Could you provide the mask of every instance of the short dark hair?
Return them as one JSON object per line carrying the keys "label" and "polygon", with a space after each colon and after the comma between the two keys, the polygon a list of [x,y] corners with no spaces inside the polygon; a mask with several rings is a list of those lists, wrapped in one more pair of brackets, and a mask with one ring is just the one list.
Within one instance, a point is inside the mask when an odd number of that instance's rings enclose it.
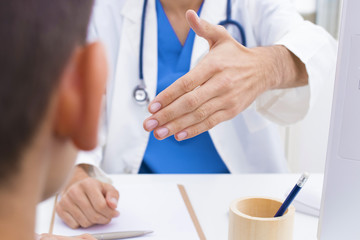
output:
{"label": "short dark hair", "polygon": [[22,152],[30,143],[40,124],[48,107],[51,96],[57,86],[60,77],[75,48],[85,43],[89,21],[92,10],[93,0],[1,0],[0,15],[0,183],[7,179],[10,175],[17,171]]}

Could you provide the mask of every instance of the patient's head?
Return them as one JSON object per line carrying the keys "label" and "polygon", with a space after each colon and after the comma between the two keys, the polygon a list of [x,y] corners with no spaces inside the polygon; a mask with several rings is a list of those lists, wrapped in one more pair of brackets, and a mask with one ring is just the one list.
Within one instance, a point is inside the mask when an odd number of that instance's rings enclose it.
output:
{"label": "patient's head", "polygon": [[88,24],[93,4],[93,0],[12,0],[4,2],[0,10],[0,189],[13,188],[20,179],[31,179],[28,175],[36,172],[42,176],[35,176],[43,185],[43,198],[57,191],[71,170],[78,149],[89,150],[95,147],[97,142],[97,130],[101,99],[104,91],[106,75],[106,65],[103,47],[100,43],[85,44]]}

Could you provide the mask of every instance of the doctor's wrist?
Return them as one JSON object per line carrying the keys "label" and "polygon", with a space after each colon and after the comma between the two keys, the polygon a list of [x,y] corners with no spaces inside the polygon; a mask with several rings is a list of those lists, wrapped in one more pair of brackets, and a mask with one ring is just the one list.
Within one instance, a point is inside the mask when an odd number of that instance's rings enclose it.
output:
{"label": "doctor's wrist", "polygon": [[305,65],[301,62],[302,61],[284,46],[280,45],[273,45],[275,46],[263,47],[258,47],[253,49],[258,56],[259,66],[262,72],[261,77],[264,82],[265,90],[280,89],[296,87],[303,86],[308,84],[308,76]]}
{"label": "doctor's wrist", "polygon": [[267,61],[270,63],[268,72],[271,72],[266,77],[269,84],[269,89],[280,89],[298,87],[303,86],[308,84],[308,76],[305,65],[301,60],[283,45],[277,45],[273,46],[264,48]]}

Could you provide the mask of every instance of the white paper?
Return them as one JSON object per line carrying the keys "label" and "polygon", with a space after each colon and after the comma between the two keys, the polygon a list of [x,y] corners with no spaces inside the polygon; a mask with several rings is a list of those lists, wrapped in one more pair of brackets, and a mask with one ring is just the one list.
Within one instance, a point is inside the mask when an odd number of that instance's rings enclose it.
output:
{"label": "white paper", "polygon": [[53,233],[57,235],[71,236],[78,235],[85,233],[100,233],[124,231],[151,230],[155,232],[135,239],[150,239],[167,240],[172,239],[191,240],[199,239],[195,228],[177,185],[173,184],[122,184],[113,184],[120,191],[120,198],[118,208],[120,212],[120,216],[114,219],[107,225],[99,225],[91,227],[87,229],[78,229],[74,230],[70,228],[56,215],[54,223]]}

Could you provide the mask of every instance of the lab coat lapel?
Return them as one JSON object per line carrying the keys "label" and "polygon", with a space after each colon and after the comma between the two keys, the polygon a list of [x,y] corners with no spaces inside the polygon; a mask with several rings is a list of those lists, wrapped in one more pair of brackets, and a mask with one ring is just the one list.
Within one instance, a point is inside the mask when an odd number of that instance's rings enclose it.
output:
{"label": "lab coat lapel", "polygon": [[132,49],[133,47],[134,54],[138,54],[139,50],[139,44],[140,40],[139,39],[140,35],[141,19],[143,0],[127,0],[124,5],[121,12],[121,15],[124,19],[124,24],[123,22],[121,34],[125,34],[129,37],[127,38],[132,40],[130,42]]}
{"label": "lab coat lapel", "polygon": [[[133,96],[133,90],[139,83],[139,54],[141,19],[143,0],[128,0],[123,7],[121,14],[123,21],[119,29],[120,33],[119,50],[117,60],[114,86],[111,110],[109,121],[109,128],[107,146],[105,158],[114,159],[119,159],[119,163],[111,168],[116,172],[136,173],[141,163],[147,144],[149,133],[142,129],[142,124],[146,117],[150,115],[147,110],[147,105],[141,106],[134,101]],[[156,19],[155,4],[154,0],[149,0],[147,8],[144,47],[144,78],[148,93],[151,99],[155,96],[156,90],[157,68],[157,40]],[[103,166],[110,168],[111,164],[109,160],[109,166]]]}
{"label": "lab coat lapel", "polygon": [[[148,0],[146,11],[146,16],[144,30],[145,28],[144,38],[143,61],[143,67],[144,79],[147,90],[151,101],[155,97],[157,84],[157,64],[158,60],[157,47],[157,17],[155,4],[155,0]],[[137,41],[132,41],[132,46],[134,49],[137,56],[139,56],[140,50],[140,34],[141,22],[142,10],[144,2],[143,0],[128,0],[126,4],[123,9],[122,14],[132,22],[136,24],[132,25],[137,29],[131,29],[125,34],[129,34],[129,38]]]}

